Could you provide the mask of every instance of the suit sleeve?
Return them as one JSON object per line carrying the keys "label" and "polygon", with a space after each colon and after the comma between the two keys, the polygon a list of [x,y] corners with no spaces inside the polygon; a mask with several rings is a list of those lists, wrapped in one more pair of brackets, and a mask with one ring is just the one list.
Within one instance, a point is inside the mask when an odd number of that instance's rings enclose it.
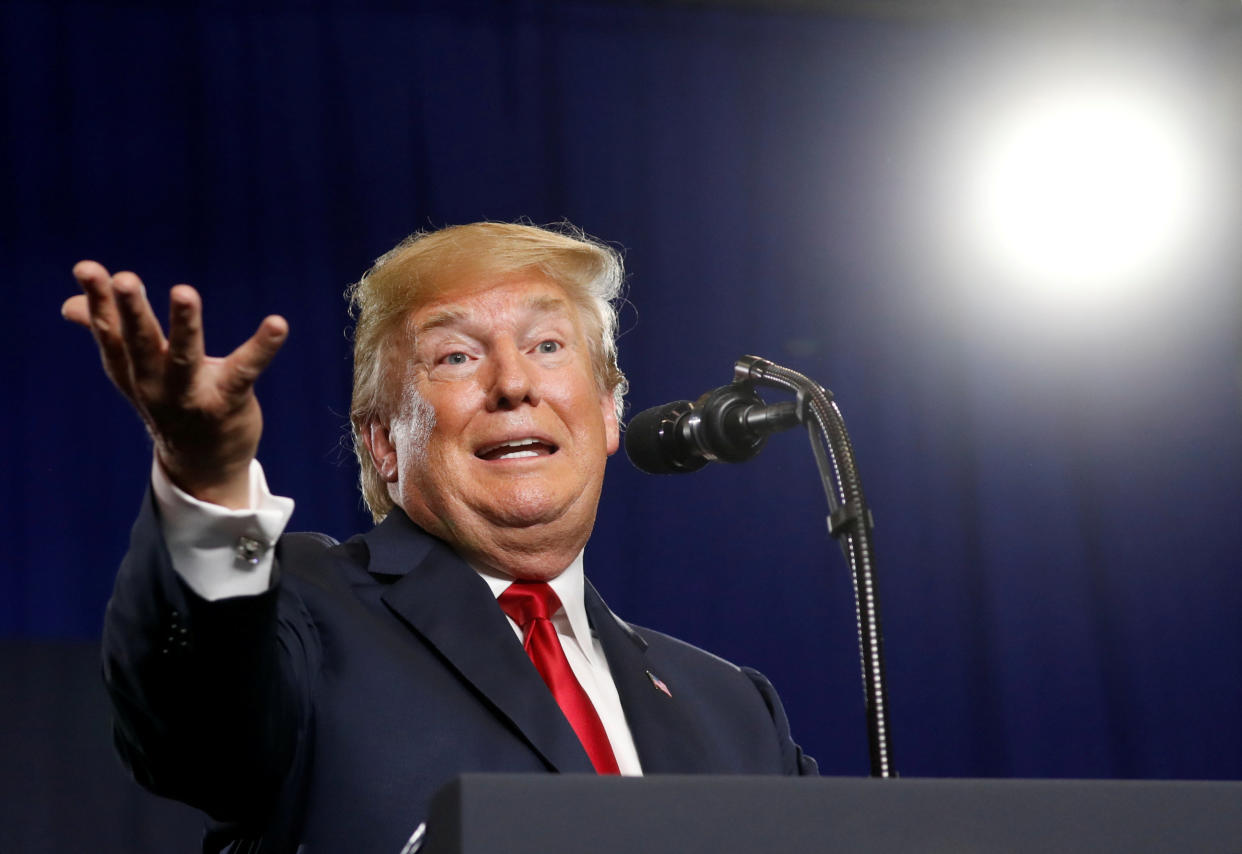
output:
{"label": "suit sleeve", "polygon": [[274,809],[283,785],[295,767],[310,724],[308,699],[318,651],[313,625],[295,598],[278,584],[281,556],[279,546],[273,583],[261,594],[209,601],[196,594],[173,570],[152,495],[147,493],[106,612],[102,647],[104,680],[114,708],[114,736],[118,752],[138,782],[155,793],[194,805],[218,820],[244,825],[260,821]]}
{"label": "suit sleeve", "polygon": [[793,741],[788,720],[777,692],[770,682],[758,671],[748,667],[741,667],[742,672],[748,677],[763,699],[771,715],[776,731],[776,736],[781,749],[782,763],[785,775],[818,776],[819,772],[815,759],[804,753],[801,747]]}

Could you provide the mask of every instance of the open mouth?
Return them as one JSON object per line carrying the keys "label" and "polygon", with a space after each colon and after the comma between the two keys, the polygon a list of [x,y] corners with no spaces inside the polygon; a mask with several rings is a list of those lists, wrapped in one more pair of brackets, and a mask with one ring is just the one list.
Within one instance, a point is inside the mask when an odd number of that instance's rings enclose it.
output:
{"label": "open mouth", "polygon": [[490,461],[548,456],[557,452],[557,446],[537,438],[530,437],[507,441],[486,447],[476,452],[476,456],[484,460]]}

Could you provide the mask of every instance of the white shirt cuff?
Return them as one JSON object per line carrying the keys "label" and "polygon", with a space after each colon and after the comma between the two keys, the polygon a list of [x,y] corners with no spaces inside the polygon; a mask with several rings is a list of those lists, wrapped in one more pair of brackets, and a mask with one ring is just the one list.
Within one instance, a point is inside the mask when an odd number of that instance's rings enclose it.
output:
{"label": "white shirt cuff", "polygon": [[173,484],[157,460],[153,460],[151,483],[160,515],[162,532],[175,570],[194,592],[208,600],[263,593],[270,587],[273,562],[273,548],[293,512],[294,500],[270,494],[260,463],[254,459],[250,466],[250,509],[234,510],[196,499]]}

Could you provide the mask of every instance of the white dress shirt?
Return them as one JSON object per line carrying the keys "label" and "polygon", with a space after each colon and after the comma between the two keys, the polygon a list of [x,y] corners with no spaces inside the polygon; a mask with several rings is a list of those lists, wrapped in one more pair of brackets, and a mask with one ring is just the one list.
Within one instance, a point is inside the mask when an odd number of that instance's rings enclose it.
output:
{"label": "white dress shirt", "polygon": [[[551,616],[551,621],[572,670],[590,699],[600,717],[622,775],[639,776],[642,772],[633,738],[625,718],[607,660],[597,636],[591,631],[584,604],[583,552],[580,552],[571,564],[558,576],[548,582],[564,606]],[[514,578],[475,569],[487,583],[497,599],[513,582]],[[514,620],[506,616],[519,641],[523,639],[522,630]]]}
{"label": "white dress shirt", "polygon": [[[260,464],[255,459],[250,466],[250,509],[233,510],[193,498],[171,482],[157,461],[153,461],[152,486],[160,514],[162,532],[175,570],[195,593],[208,600],[263,593],[269,588],[273,563],[272,545],[278,540],[294,509],[293,500],[270,493]],[[622,775],[641,776],[641,763],[598,637],[591,631],[584,604],[583,553],[579,553],[572,563],[549,583],[564,605],[551,619],[571,668],[599,714]],[[482,571],[475,568],[497,598],[515,579],[496,573]],[[516,622],[506,616],[520,643],[523,634]]]}

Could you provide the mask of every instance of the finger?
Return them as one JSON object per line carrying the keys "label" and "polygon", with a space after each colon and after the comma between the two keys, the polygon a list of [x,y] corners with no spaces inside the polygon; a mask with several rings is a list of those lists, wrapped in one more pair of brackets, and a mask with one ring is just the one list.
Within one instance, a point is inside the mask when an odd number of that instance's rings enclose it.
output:
{"label": "finger", "polygon": [[103,266],[95,262],[87,260],[74,265],[73,273],[84,293],[87,303],[87,310],[92,330],[96,332],[118,334],[120,326],[111,288],[111,276]]}
{"label": "finger", "polygon": [[86,295],[79,294],[71,297],[62,304],[61,314],[64,319],[90,329],[90,313]]}
{"label": "finger", "polygon": [[168,360],[164,379],[166,388],[175,396],[181,396],[189,387],[195,373],[204,359],[204,342],[202,324],[202,307],[201,298],[195,289],[187,285],[178,285],[170,292],[170,317],[168,339]]}
{"label": "finger", "polygon": [[264,369],[268,366],[287,338],[289,329],[286,319],[277,315],[271,315],[264,319],[254,334],[226,358],[226,370],[222,383],[223,390],[227,393],[240,396],[248,392]]}
{"label": "finger", "polygon": [[[132,399],[133,393],[129,354],[121,335],[121,324],[113,293],[111,276],[103,266],[93,261],[85,260],[75,265],[73,273],[84,292],[86,303],[86,319],[99,348],[105,371],[121,392]],[[65,304],[75,316],[80,303],[70,306],[71,300]]]}
{"label": "finger", "polygon": [[147,300],[143,283],[134,273],[120,272],[113,277],[112,284],[121,325],[122,335],[129,353],[130,367],[135,383],[140,385],[162,378],[165,341],[162,330]]}

